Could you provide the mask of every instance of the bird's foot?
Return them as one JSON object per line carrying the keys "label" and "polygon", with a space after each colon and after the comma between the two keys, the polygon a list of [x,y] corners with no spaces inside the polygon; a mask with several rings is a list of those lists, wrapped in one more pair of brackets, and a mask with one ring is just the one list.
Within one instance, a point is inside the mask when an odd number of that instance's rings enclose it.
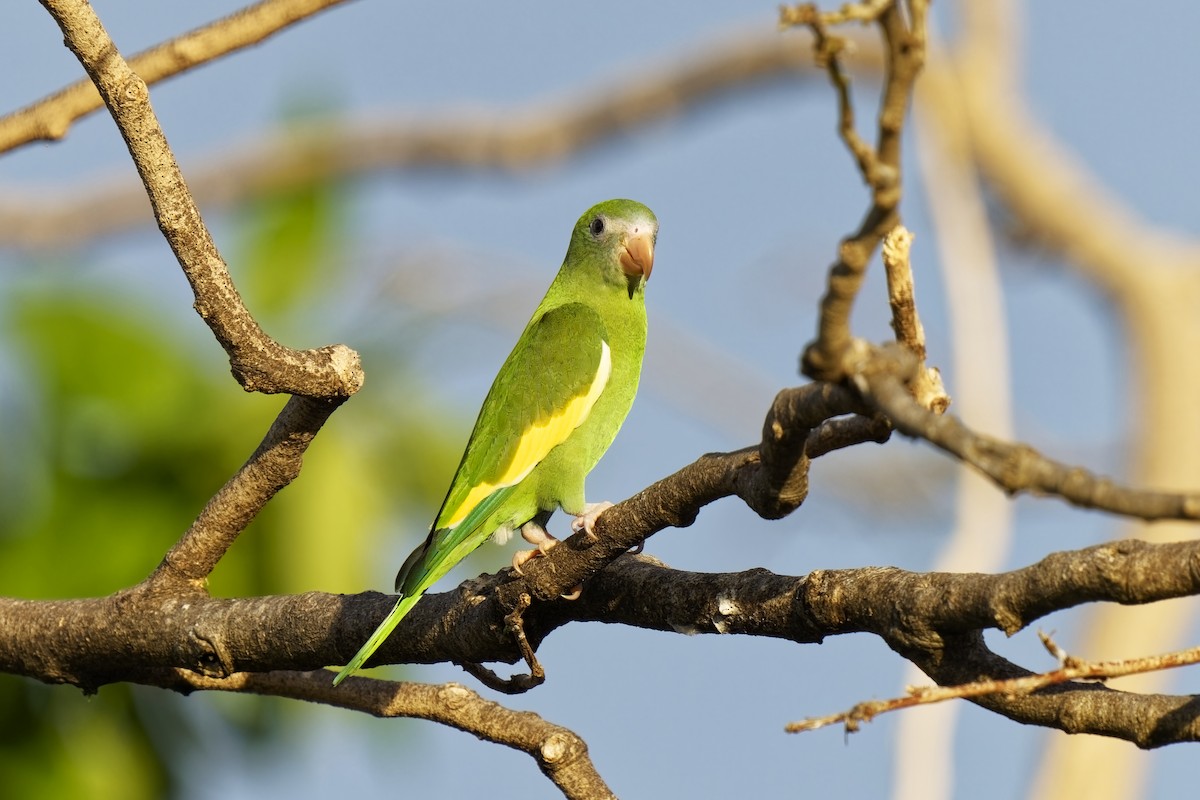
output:
{"label": "bird's foot", "polygon": [[[514,571],[519,575],[523,575],[521,567],[530,560],[539,556],[544,556],[560,542],[536,522],[530,521],[521,527],[521,537],[529,543],[535,545],[537,549],[518,551],[513,557],[512,565]],[[571,600],[578,599],[582,591],[582,585],[577,585],[570,593],[561,595],[564,599]]]}
{"label": "bird's foot", "polygon": [[591,542],[595,542],[598,538],[594,532],[595,520],[606,510],[613,507],[614,503],[603,501],[598,503],[586,504],[582,515],[576,517],[572,523],[572,530],[577,533],[583,531]]}
{"label": "bird's foot", "polygon": [[512,564],[514,570],[518,575],[522,574],[521,566],[534,557],[546,555],[559,541],[550,534],[538,523],[531,521],[524,524],[520,530],[523,539],[537,548],[533,550],[522,550],[514,554]]}

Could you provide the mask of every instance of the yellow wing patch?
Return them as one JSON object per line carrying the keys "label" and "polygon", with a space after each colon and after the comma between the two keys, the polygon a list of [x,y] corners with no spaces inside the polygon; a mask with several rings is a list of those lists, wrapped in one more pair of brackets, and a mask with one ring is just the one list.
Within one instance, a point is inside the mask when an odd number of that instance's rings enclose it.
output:
{"label": "yellow wing patch", "polygon": [[517,484],[526,477],[549,453],[552,449],[567,439],[570,434],[586,420],[609,379],[612,370],[610,348],[602,339],[601,355],[595,376],[586,393],[574,397],[557,413],[536,422],[522,432],[514,457],[495,483],[482,483],[473,487],[447,524],[447,528],[455,527],[482,501],[497,489]]}

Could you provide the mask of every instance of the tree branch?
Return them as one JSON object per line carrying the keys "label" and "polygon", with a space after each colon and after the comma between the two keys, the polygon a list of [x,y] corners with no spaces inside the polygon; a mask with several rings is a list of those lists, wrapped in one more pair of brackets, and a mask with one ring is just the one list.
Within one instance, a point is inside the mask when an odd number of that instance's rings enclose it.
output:
{"label": "tree branch", "polygon": [[347,398],[359,389],[363,380],[358,354],[344,345],[333,345],[314,350],[298,351],[286,348],[267,336],[245,307],[190,194],[164,134],[151,107],[147,87],[123,59],[91,7],[81,0],[42,0],[63,31],[67,46],[74,52],[94,82],[118,126],[139,173],[160,228],[196,294],[195,307],[228,354],[234,376],[247,391],[282,392],[326,399]]}
{"label": "tree branch", "polygon": [[[843,241],[822,305],[818,336],[803,356],[805,371],[832,381],[782,391],[765,419],[761,443],[739,451],[706,455],[600,516],[596,542],[577,534],[517,576],[507,572],[468,582],[453,592],[426,596],[379,651],[377,662],[513,662],[523,654],[505,624],[517,608],[530,653],[555,629],[574,621],[597,620],[678,633],[740,633],[805,643],[848,632],[872,632],[942,685],[984,681],[1023,688],[1028,672],[988,650],[981,632],[996,627],[1011,635],[1045,614],[1089,602],[1143,603],[1200,593],[1200,543],[1118,543],[1051,555],[1035,565],[999,575],[915,573],[890,568],[820,571],[799,578],[762,570],[725,574],[686,573],[626,552],[665,527],[687,527],[711,501],[735,494],[763,518],[785,517],[806,499],[811,459],[848,444],[886,440],[893,426],[974,464],[1005,488],[1058,494],[1074,503],[1147,518],[1200,516],[1200,495],[1134,492],[1044,458],[1024,446],[995,442],[929,410],[935,402],[910,398],[923,369],[923,343],[907,276],[907,251],[887,253],[899,346],[874,348],[851,336],[849,318],[868,260],[899,219],[901,133],[913,83],[924,61],[924,1],[912,0],[906,17],[898,3],[876,0],[826,15],[797,10],[812,31],[839,97],[839,128],[872,192],[871,204],[858,230]],[[88,692],[113,681],[133,681],[185,691],[205,689],[271,694],[337,705],[383,716],[415,716],[436,720],[529,753],[568,797],[611,796],[577,736],[531,715],[501,708],[456,685],[428,687],[355,678],[335,694],[321,665],[342,663],[391,608],[394,598],[376,593],[223,599],[209,597],[203,580],[262,506],[298,473],[303,453],[325,420],[363,381],[356,353],[342,346],[294,352],[269,339],[245,309],[196,208],[150,107],[145,85],[124,62],[86,2],[44,0],[108,105],[127,143],[163,231],[196,294],[196,307],[229,354],[234,373],[246,389],[294,394],[243,469],[216,495],[150,579],[105,598],[64,601],[0,600],[0,669],[46,681],[76,684]],[[1195,698],[1123,693],[1065,678],[1034,692],[978,694],[972,701],[1019,722],[1128,739],[1143,747],[1200,739]],[[858,137],[838,43],[823,27],[851,18],[879,21],[889,60],[874,150]],[[566,137],[554,130],[559,156],[656,114],[663,98],[642,86],[617,105],[579,107],[565,117],[581,126]],[[544,123],[489,142],[520,146],[483,154],[487,164],[528,164],[547,157]],[[430,139],[410,158],[470,162],[466,153]],[[557,601],[565,589],[588,579],[581,601]]]}
{"label": "tree branch", "polygon": [[826,292],[821,299],[817,338],[806,347],[801,361],[803,373],[817,380],[839,382],[848,372],[847,360],[853,360],[855,345],[850,329],[850,315],[872,254],[900,220],[898,208],[902,196],[900,146],[903,125],[917,76],[924,64],[924,1],[910,2],[911,27],[905,20],[897,2],[876,3],[865,7],[864,13],[877,14],[884,41],[886,60],[883,96],[880,105],[876,145],[872,151],[860,138],[855,129],[848,81],[840,61],[844,41],[827,33],[826,27],[843,21],[843,12],[820,13],[812,3],[781,11],[781,24],[807,26],[814,33],[818,64],[825,66],[839,97],[839,134],[855,158],[863,178],[871,189],[871,204],[858,230],[840,243],[838,259],[830,269]]}
{"label": "tree branch", "polygon": [[150,579],[151,583],[187,582],[199,589],[236,538],[258,514],[275,494],[299,475],[304,454],[323,424],[341,402],[292,396],[269,429],[263,441],[243,466],[212,498],[185,534],[168,552]]}
{"label": "tree branch", "polygon": [[[866,632],[876,635],[943,685],[1032,674],[988,651],[979,632],[994,627],[1011,634],[1050,613],[1085,603],[1112,602],[1134,605],[1200,593],[1200,541],[1160,545],[1123,541],[1052,555],[1031,566],[998,575],[919,573],[879,567],[814,572],[804,577],[779,576],[763,569],[710,575],[670,569],[649,556],[622,556],[588,582],[580,600],[534,603],[526,613],[525,628],[535,646],[557,628],[574,621],[603,621],[668,632],[743,634],[814,644],[831,635]],[[74,683],[91,692],[104,683],[121,680],[180,688],[200,679],[181,673],[165,684],[164,670],[174,667],[229,683],[212,687],[238,691],[249,678],[238,671],[308,670],[341,660],[390,609],[395,599],[374,592],[347,598],[318,593],[230,600],[140,590],[92,600],[30,601],[0,599],[0,669],[48,681]],[[1200,720],[1181,715],[1193,698],[1120,692],[1090,683],[1069,682],[1028,695],[977,697],[972,701],[1022,723],[1124,738],[1145,747],[1200,739]],[[501,596],[507,586],[523,581],[507,571],[468,582],[452,592],[427,595],[384,646],[390,662],[515,662],[520,654],[503,629]],[[340,704],[357,708],[377,705],[378,682],[364,677],[339,689]]]}
{"label": "tree branch", "polygon": [[[569,98],[544,98],[523,106],[474,115],[422,113],[418,118],[388,119],[366,117],[340,122],[324,120],[312,125],[298,124],[242,146],[226,146],[203,167],[189,171],[192,191],[206,209],[226,207],[263,194],[286,191],[313,183],[417,166],[482,171],[520,172],[549,166],[670,117],[681,115],[753,86],[813,74],[809,54],[803,44],[773,32],[765,36],[742,35],[687,48],[704,55],[644,65],[633,82],[623,75],[588,91],[573,92]],[[145,222],[144,192],[139,187],[109,183],[97,187],[75,186],[49,194],[23,190],[19,199],[0,203],[0,242],[30,248],[75,244]],[[878,61],[878,47],[868,47],[863,56]]]}
{"label": "tree branch", "polygon": [[1137,490],[1122,486],[1083,467],[1066,464],[1047,458],[1029,445],[1003,441],[974,432],[954,416],[931,413],[914,401],[909,390],[895,371],[871,367],[861,373],[864,402],[885,416],[901,433],[914,438],[924,439],[979,470],[1005,492],[1014,495],[1024,492],[1059,497],[1074,505],[1150,521],[1163,519],[1200,520],[1200,492],[1177,493]]}
{"label": "tree branch", "polygon": [[969,699],[991,695],[1025,695],[1045,688],[1083,679],[1093,681],[1163,670],[1200,663],[1200,647],[1168,654],[1119,661],[1087,662],[1067,655],[1044,633],[1038,632],[1042,642],[1060,661],[1060,667],[1046,672],[1004,679],[989,678],[952,686],[939,687],[909,686],[906,695],[886,700],[861,702],[846,711],[822,717],[812,717],[785,725],[785,731],[793,733],[809,731],[833,724],[844,723],[847,732],[856,732],[862,722],[868,722],[880,714],[955,699]]}
{"label": "tree branch", "polygon": [[[595,545],[577,535],[529,565],[524,576],[503,573],[468,582],[453,592],[426,596],[379,651],[379,661],[402,663],[517,661],[521,654],[502,622],[521,597],[544,598],[524,611],[523,629],[534,648],[554,630],[568,622],[598,620],[666,631],[737,633],[812,642],[841,633],[873,632],[941,684],[1026,673],[984,649],[979,632],[990,627],[1012,634],[1045,614],[1087,602],[1146,603],[1200,592],[1200,542],[1153,546],[1129,541],[1050,556],[1034,566],[1001,575],[920,574],[885,568],[815,572],[802,578],[774,575],[764,570],[727,574],[698,574],[669,569],[652,558],[621,555],[663,527],[688,525],[704,505],[722,496],[737,495],[764,517],[785,513],[803,500],[811,452],[853,432],[886,436],[887,426],[847,424],[865,417],[829,418],[864,410],[853,392],[823,383],[782,391],[764,422],[764,441],[756,448],[706,456],[600,515]],[[0,600],[0,669],[44,680],[76,684],[88,691],[117,680],[161,684],[164,667],[224,680],[240,673],[311,669],[343,661],[390,610],[395,598],[373,592],[344,598],[319,593],[231,600],[210,598],[195,578],[189,581],[150,581],[107,598],[48,602]],[[1019,721],[1130,738],[1145,747],[1196,737],[1192,725],[1147,727],[1145,720],[1177,713],[1181,699],[1097,692],[1095,686],[1074,684],[1025,698],[981,697],[975,701]],[[256,465],[291,440],[272,434],[248,464]],[[580,601],[556,601],[563,590],[591,576]],[[201,564],[221,548],[204,548],[205,535],[196,533]]]}
{"label": "tree branch", "polygon": [[235,692],[290,698],[363,712],[379,718],[409,717],[428,720],[461,730],[488,741],[518,750],[533,757],[540,770],[571,800],[604,800],[615,797],[591,762],[586,743],[574,731],[548,722],[533,712],[513,710],[483,698],[470,689],[455,683],[439,685],[384,681],[351,677],[341,689],[332,688],[332,673],[322,670],[304,672],[278,671],[263,673],[241,673],[222,679],[205,677],[185,670],[165,671],[158,686],[186,693],[195,690]]}
{"label": "tree branch", "polygon": [[521,591],[543,600],[556,598],[588,579],[623,553],[642,544],[650,536],[668,527],[689,527],[704,506],[722,497],[737,496],[764,519],[779,519],[794,511],[807,496],[809,467],[817,449],[822,453],[854,443],[886,441],[891,431],[885,422],[872,420],[831,422],[833,418],[865,410],[853,393],[829,384],[813,384],[780,391],[764,421],[761,444],[728,453],[710,453],[601,514],[594,525],[598,541],[592,542],[585,533],[576,534],[561,542],[546,558],[533,560],[524,567],[524,579],[502,594],[502,603],[513,608]]}
{"label": "tree branch", "polygon": [[[149,85],[223,56],[261,42],[291,25],[346,0],[264,0],[208,25],[145,50],[132,57],[128,65]],[[82,79],[24,108],[0,118],[0,154],[37,141],[59,140],[65,137],[74,121],[102,107],[104,103],[92,82]]]}

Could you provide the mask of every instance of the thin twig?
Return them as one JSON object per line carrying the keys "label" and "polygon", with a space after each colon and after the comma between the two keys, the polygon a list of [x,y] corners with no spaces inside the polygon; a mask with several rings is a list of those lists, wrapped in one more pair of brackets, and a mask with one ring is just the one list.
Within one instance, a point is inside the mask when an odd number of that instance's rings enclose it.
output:
{"label": "thin twig", "polygon": [[[816,66],[826,71],[835,90],[838,101],[838,133],[843,142],[854,157],[861,173],[865,177],[876,174],[877,157],[874,149],[859,135],[856,127],[850,80],[840,59],[847,49],[846,39],[828,34],[828,27],[843,21],[836,16],[820,12],[814,4],[804,4],[793,8],[781,7],[780,26],[808,27],[814,38],[813,51]],[[880,7],[887,5],[888,0],[884,0]]]}
{"label": "thin twig", "polygon": [[898,343],[914,354],[919,364],[916,374],[908,388],[919,405],[937,414],[944,413],[950,404],[950,397],[946,392],[938,369],[925,366],[926,352],[925,335],[916,306],[914,282],[910,260],[913,235],[901,225],[890,231],[883,241],[882,255],[887,281],[889,301],[892,312],[892,325]]}
{"label": "thin twig", "polygon": [[951,686],[908,687],[908,695],[879,701],[864,701],[843,712],[820,717],[812,717],[787,724],[784,731],[791,733],[804,732],[843,722],[847,732],[856,732],[863,722],[869,722],[880,714],[921,705],[927,705],[953,699],[968,699],[991,695],[1026,695],[1047,687],[1073,681],[1099,681],[1136,674],[1159,671],[1200,663],[1200,646],[1161,655],[1116,661],[1089,662],[1068,656],[1044,632],[1038,632],[1044,646],[1063,663],[1060,668],[1046,672],[1007,679],[989,679]]}
{"label": "thin twig", "polygon": [[[845,3],[838,10],[819,12],[821,22],[825,25],[833,26],[850,22],[869,23],[877,20],[892,0],[867,0],[866,2],[852,3]],[[781,8],[781,25],[807,25],[808,9],[816,9],[811,3],[798,6]]]}
{"label": "thin twig", "polygon": [[[396,119],[367,114],[354,118],[294,124],[241,145],[225,144],[188,173],[192,193],[206,210],[228,207],[251,198],[321,182],[413,167],[520,173],[553,166],[582,152],[738,93],[788,80],[803,80],[815,75],[805,43],[773,32],[766,35],[737,34],[721,40],[692,43],[685,52],[704,54],[653,60],[634,71],[634,79],[624,72],[594,87],[515,106],[468,114],[422,110]],[[62,248],[145,223],[145,193],[139,186],[106,180],[95,185],[72,185],[59,189],[27,186],[0,198],[0,243],[29,248]],[[860,47],[859,58],[875,65],[881,60],[878,46]]]}
{"label": "thin twig", "polygon": [[908,436],[926,440],[981,472],[1007,493],[1014,495],[1024,492],[1061,498],[1074,505],[1146,520],[1200,520],[1200,492],[1166,492],[1138,490],[1121,485],[1080,466],[1068,465],[1046,457],[1027,444],[1005,442],[973,431],[953,415],[934,415],[914,401],[902,378],[886,370],[877,370],[861,375],[864,400],[888,418],[898,431]]}
{"label": "thin twig", "polygon": [[848,80],[842,67],[840,49],[824,31],[830,20],[810,6],[799,17],[815,32],[818,63],[825,67],[839,97],[839,132],[871,191],[871,204],[858,229],[840,243],[837,260],[830,269],[826,291],[821,300],[817,338],[807,346],[801,359],[802,372],[815,380],[842,381],[858,358],[857,345],[850,328],[850,315],[872,254],[885,236],[900,222],[898,207],[901,196],[900,140],[915,81],[924,62],[923,39],[907,27],[903,14],[894,1],[869,5],[872,14],[877,13],[886,51],[885,86],[878,117],[877,138],[874,149],[866,145],[855,130]]}
{"label": "thin twig", "polygon": [[463,669],[493,690],[512,695],[525,693],[545,682],[545,673],[524,630],[523,614],[532,605],[532,598],[525,592],[518,596],[517,606],[507,613],[504,618],[504,629],[516,644],[521,655],[529,669],[528,674],[517,674],[502,679],[498,674],[479,663],[467,662],[455,662]]}
{"label": "thin twig", "polygon": [[[264,0],[207,25],[138,53],[129,60],[129,65],[146,83],[151,84],[258,43],[288,27],[344,0]],[[0,118],[0,154],[32,142],[58,140],[66,136],[73,122],[105,105],[91,80],[85,78],[17,111]]]}

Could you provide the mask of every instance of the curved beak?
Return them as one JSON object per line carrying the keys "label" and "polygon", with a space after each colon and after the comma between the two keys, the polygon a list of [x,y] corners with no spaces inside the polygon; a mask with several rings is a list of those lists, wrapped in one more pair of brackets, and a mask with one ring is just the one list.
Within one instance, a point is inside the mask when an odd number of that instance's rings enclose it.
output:
{"label": "curved beak", "polygon": [[652,270],[654,257],[653,253],[654,243],[652,235],[646,232],[639,233],[635,232],[623,243],[619,256],[619,260],[625,274],[631,277],[639,277],[648,280]]}

